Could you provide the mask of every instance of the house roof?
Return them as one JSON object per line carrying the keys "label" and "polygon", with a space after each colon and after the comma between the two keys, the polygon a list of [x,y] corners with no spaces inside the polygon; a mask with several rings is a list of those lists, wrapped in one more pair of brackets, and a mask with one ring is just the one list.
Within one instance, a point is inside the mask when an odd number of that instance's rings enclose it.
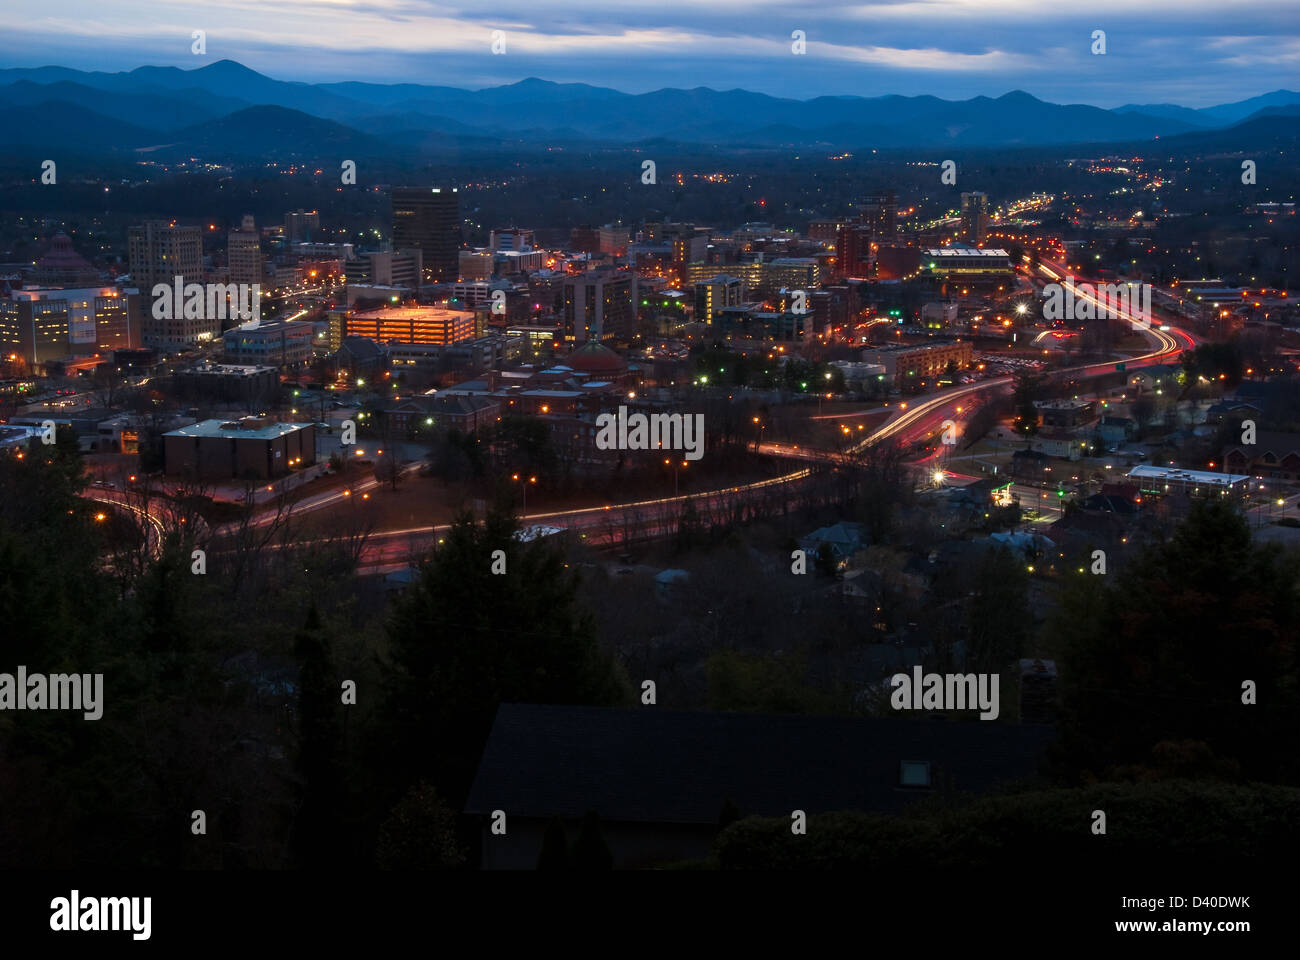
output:
{"label": "house roof", "polygon": [[915,796],[897,787],[901,761],[930,761],[956,790],[980,791],[1035,772],[1038,755],[1055,734],[1051,726],[901,717],[845,718],[536,705],[502,704],[498,712],[464,811],[482,815],[499,808],[527,818],[577,818],[594,809],[606,821],[715,825],[726,798],[746,813],[786,817],[794,808],[814,812],[848,810],[897,811]]}
{"label": "house roof", "polygon": [[1300,454],[1300,434],[1275,431],[1259,431],[1256,437],[1256,443],[1252,445],[1238,444],[1227,448],[1226,453],[1240,452],[1249,460],[1259,459],[1271,453],[1275,459],[1280,460],[1292,454]]}

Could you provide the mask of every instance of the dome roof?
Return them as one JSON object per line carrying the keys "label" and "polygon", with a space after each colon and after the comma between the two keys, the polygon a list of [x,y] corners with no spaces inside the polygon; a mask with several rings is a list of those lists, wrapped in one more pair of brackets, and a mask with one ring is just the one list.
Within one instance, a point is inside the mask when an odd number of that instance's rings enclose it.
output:
{"label": "dome roof", "polygon": [[626,372],[627,364],[619,354],[595,341],[589,341],[573,351],[566,359],[566,365],[576,371],[591,374],[616,375]]}

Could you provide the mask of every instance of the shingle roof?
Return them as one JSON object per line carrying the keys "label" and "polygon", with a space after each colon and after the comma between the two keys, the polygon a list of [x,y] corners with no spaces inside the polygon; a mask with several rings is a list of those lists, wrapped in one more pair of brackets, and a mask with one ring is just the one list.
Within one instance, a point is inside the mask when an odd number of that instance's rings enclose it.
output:
{"label": "shingle roof", "polygon": [[634,709],[504,704],[499,709],[464,811],[475,815],[501,808],[523,817],[578,817],[593,809],[605,820],[689,824],[716,824],[723,800],[729,798],[744,812],[773,816],[789,814],[793,809],[897,811],[916,795],[897,787],[901,760],[929,760],[959,790],[986,790],[999,781],[1034,774],[1039,753],[1054,734],[1051,727],[979,721],[949,721],[906,717],[843,718],[665,711],[653,706]]}

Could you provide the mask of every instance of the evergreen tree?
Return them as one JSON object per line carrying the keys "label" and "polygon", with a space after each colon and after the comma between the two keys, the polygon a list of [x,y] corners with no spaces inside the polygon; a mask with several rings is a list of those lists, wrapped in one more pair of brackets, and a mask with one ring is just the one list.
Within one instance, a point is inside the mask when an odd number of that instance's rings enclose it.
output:
{"label": "evergreen tree", "polygon": [[613,858],[603,837],[599,818],[594,811],[590,811],[584,816],[578,838],[575,842],[573,852],[573,868],[579,871],[607,871],[613,869]]}
{"label": "evergreen tree", "polygon": [[498,705],[503,702],[604,705],[626,698],[625,685],[610,659],[597,645],[592,616],[577,604],[577,574],[566,565],[563,545],[544,537],[525,543],[516,538],[519,522],[507,505],[497,504],[480,525],[466,512],[458,517],[434,556],[424,564],[420,578],[398,601],[387,627],[390,646],[381,728],[389,753],[382,774],[395,776],[399,787],[423,776],[433,777],[454,807],[459,807],[467,794]]}
{"label": "evergreen tree", "polygon": [[[1277,747],[1291,738],[1300,706],[1300,679],[1295,638],[1300,627],[1300,564],[1273,546],[1252,543],[1248,523],[1229,502],[1199,501],[1168,542],[1153,546],[1126,568],[1122,582],[1108,577],[1079,577],[1064,594],[1061,612],[1052,625],[1065,646],[1061,666],[1064,761],[1077,774],[1103,775],[1121,766],[1155,765],[1178,744],[1202,743],[1188,755],[1205,757],[1207,771],[1222,771],[1227,760],[1238,764],[1244,776],[1300,784],[1300,769],[1294,751]],[[1244,703],[1246,680],[1254,684],[1254,704]]]}
{"label": "evergreen tree", "polygon": [[305,866],[316,866],[336,860],[343,796],[340,764],[341,750],[341,728],[339,711],[343,709],[339,684],[317,609],[313,602],[302,627],[295,636],[294,653],[299,665],[299,743],[298,768],[302,783],[301,803],[294,829],[294,853],[299,863]]}
{"label": "evergreen tree", "polygon": [[543,837],[542,846],[536,867],[540,871],[565,871],[571,869],[566,833],[562,820],[558,817],[553,817],[548,824]]}

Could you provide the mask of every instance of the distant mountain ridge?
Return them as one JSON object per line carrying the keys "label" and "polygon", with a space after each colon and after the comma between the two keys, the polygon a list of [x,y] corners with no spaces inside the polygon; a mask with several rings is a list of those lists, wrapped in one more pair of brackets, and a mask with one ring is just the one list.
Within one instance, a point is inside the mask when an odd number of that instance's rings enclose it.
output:
{"label": "distant mountain ridge", "polygon": [[119,73],[90,72],[55,66],[0,69],[0,108],[10,120],[45,114],[44,126],[77,120],[104,136],[103,144],[122,150],[164,144],[242,156],[325,153],[344,148],[377,156],[387,150],[422,154],[509,142],[542,144],[555,140],[624,144],[661,140],[701,146],[871,148],[1006,147],[1139,141],[1226,128],[1253,117],[1268,116],[1283,124],[1292,122],[1300,93],[1280,90],[1231,104],[1195,109],[1170,104],[1128,105],[1112,110],[1081,104],[1055,105],[1018,90],[999,96],[950,101],[931,96],[825,96],[802,101],[743,90],[665,89],[637,95],[585,84],[562,84],[535,78],[479,90],[408,83],[382,84],[348,81],[313,84],[276,80],[228,59],[193,69],[147,66]]}

